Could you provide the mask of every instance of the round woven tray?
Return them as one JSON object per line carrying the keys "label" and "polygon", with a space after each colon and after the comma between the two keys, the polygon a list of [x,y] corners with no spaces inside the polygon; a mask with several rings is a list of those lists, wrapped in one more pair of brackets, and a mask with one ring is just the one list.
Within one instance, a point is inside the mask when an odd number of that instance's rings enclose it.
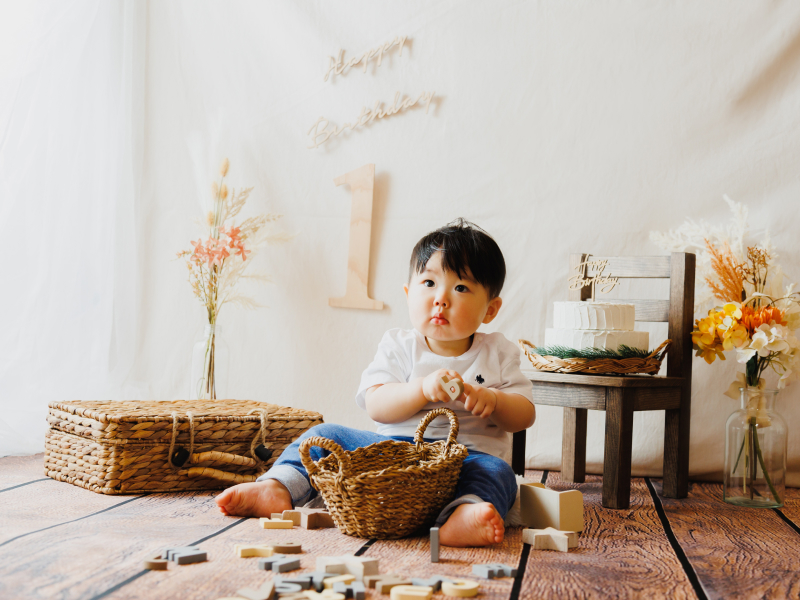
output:
{"label": "round woven tray", "polygon": [[671,340],[666,340],[645,358],[605,359],[595,359],[575,358],[563,359],[553,356],[544,356],[535,352],[536,347],[530,342],[523,339],[518,339],[519,344],[534,367],[539,370],[552,372],[567,373],[602,374],[657,374],[671,344]]}
{"label": "round woven tray", "polygon": [[[454,412],[445,408],[430,410],[417,427],[413,443],[389,440],[351,451],[344,451],[335,441],[322,437],[311,437],[304,440],[299,449],[301,460],[309,475],[313,486],[320,492],[338,528],[345,534],[362,538],[393,539],[404,537],[431,523],[447,503],[452,500],[463,460],[468,454],[466,447],[456,442],[458,431],[458,420]],[[450,431],[447,439],[434,442],[423,442],[423,434],[429,423],[440,414],[450,419]],[[316,462],[308,453],[315,445],[332,453]]]}

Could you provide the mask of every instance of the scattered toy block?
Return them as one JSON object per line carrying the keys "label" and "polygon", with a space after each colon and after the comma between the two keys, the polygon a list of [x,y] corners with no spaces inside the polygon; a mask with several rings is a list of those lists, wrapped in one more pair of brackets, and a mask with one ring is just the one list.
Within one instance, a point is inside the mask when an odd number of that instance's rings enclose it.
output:
{"label": "scattered toy block", "polygon": [[308,596],[306,595],[307,591],[303,591],[299,592],[284,594],[279,596],[280,600],[308,600]]}
{"label": "scattered toy block", "polygon": [[275,577],[274,582],[277,585],[283,583],[289,583],[296,584],[300,585],[302,590],[308,590],[312,585],[312,576],[304,574],[302,575],[298,575],[294,577],[288,578],[277,576]]}
{"label": "scattered toy block", "polygon": [[302,512],[295,510],[284,510],[280,518],[283,520],[291,520],[294,526],[300,526],[301,522]]}
{"label": "scattered toy block", "polygon": [[382,577],[376,581],[374,586],[378,593],[385,594],[389,594],[392,588],[399,585],[411,586],[411,581],[396,575],[390,575]]}
{"label": "scattered toy block", "polygon": [[477,595],[479,586],[478,582],[467,579],[453,579],[450,581],[442,583],[442,591],[445,595],[453,597],[472,597]]}
{"label": "scattered toy block", "polygon": [[434,527],[430,529],[430,537],[431,559],[431,563],[439,563],[439,552],[440,548],[439,541],[439,527]]}
{"label": "scattered toy block", "polygon": [[344,555],[337,557],[318,557],[316,563],[316,569],[333,573],[354,575],[358,581],[363,581],[364,576],[378,575],[380,572],[378,559],[349,555]]}
{"label": "scattered toy block", "polygon": [[305,592],[306,600],[346,600],[343,594],[337,593],[330,589],[326,589],[320,593],[310,590]]}
{"label": "scattered toy block", "polygon": [[390,595],[392,600],[430,600],[434,591],[432,587],[428,586],[404,585],[398,585],[391,588]]}
{"label": "scattered toy block", "polygon": [[330,514],[325,509],[316,509],[300,508],[296,511],[301,513],[301,520],[300,524],[303,529],[335,528],[336,526]]}
{"label": "scattered toy block", "polygon": [[442,582],[451,581],[450,578],[439,575],[436,575],[432,577],[427,579],[417,578],[411,578],[412,585],[416,586],[431,587],[435,593],[440,590]]}
{"label": "scattered toy block", "polygon": [[281,519],[276,519],[260,518],[260,523],[262,528],[267,529],[290,529],[293,527],[293,523],[291,520]]}
{"label": "scattered toy block", "polygon": [[355,581],[355,576],[349,573],[325,579],[323,583],[324,588],[328,589],[332,589],[334,584],[338,582],[342,582],[347,584],[351,583]]}
{"label": "scattered toy block", "polygon": [[280,582],[282,583],[275,583],[274,586],[275,593],[281,596],[288,594],[300,593],[303,589],[300,584],[292,583]]}
{"label": "scattered toy block", "polygon": [[143,568],[147,570],[167,570],[169,561],[163,558],[163,552],[159,552],[152,555],[148,558],[144,560],[143,564]]}
{"label": "scattered toy block", "polygon": [[271,513],[270,515],[270,519],[275,520],[281,520],[285,517],[283,517],[283,513]]}
{"label": "scattered toy block", "polygon": [[388,573],[390,574],[385,574],[366,576],[363,578],[363,582],[367,588],[375,588],[378,582],[384,579],[390,578],[397,579],[401,577],[396,573]]}
{"label": "scattered toy block", "polygon": [[438,379],[441,386],[453,402],[464,393],[464,385],[462,381],[458,379],[449,379],[448,376],[444,375]]}
{"label": "scattered toy block", "polygon": [[174,554],[172,559],[176,564],[181,565],[190,564],[207,561],[207,552],[199,550],[195,550],[193,551],[189,551]]}
{"label": "scattered toy block", "polygon": [[247,600],[273,600],[274,592],[274,582],[265,582],[259,589],[245,588],[237,590],[236,594],[241,597]]}
{"label": "scattered toy block", "polygon": [[472,572],[474,574],[487,579],[492,579],[502,577],[515,577],[517,573],[517,569],[504,564],[494,563],[487,564],[473,565]]}
{"label": "scattered toy block", "polygon": [[287,542],[285,543],[279,543],[270,545],[274,552],[278,553],[287,554],[297,554],[302,552],[302,547],[300,543],[292,542]]}
{"label": "scattered toy block", "polygon": [[583,494],[578,490],[557,491],[548,488],[542,483],[528,483],[520,485],[520,505],[521,519],[525,527],[536,529],[553,528],[564,531],[581,532],[584,528],[584,517]]}
{"label": "scattered toy block", "polygon": [[336,574],[323,570],[319,570],[309,573],[303,575],[311,577],[313,586],[317,592],[321,592],[324,588],[323,583],[325,579],[331,578],[336,576]]}
{"label": "scattered toy block", "polygon": [[279,554],[275,554],[271,557],[261,558],[258,563],[258,569],[271,570],[274,572],[283,572],[298,569],[300,568],[300,558],[290,558],[285,555]]}
{"label": "scattered toy block", "polygon": [[166,560],[172,561],[175,554],[187,552],[199,551],[201,549],[196,546],[186,546],[184,547],[176,547],[166,548],[162,553],[162,557],[168,559]]}
{"label": "scattered toy block", "polygon": [[578,532],[562,531],[550,528],[544,529],[523,529],[522,541],[531,545],[534,550],[556,550],[562,552],[568,552],[569,548],[577,547],[578,543]]}
{"label": "scattered toy block", "polygon": [[342,594],[347,598],[352,598],[355,600],[365,600],[366,596],[366,593],[364,584],[358,581],[354,581],[349,583],[338,581],[333,584],[332,588],[334,592]]}
{"label": "scattered toy block", "polygon": [[234,551],[237,556],[241,558],[256,557],[270,557],[274,555],[275,551],[272,546],[264,544],[256,545],[236,544],[234,547]]}

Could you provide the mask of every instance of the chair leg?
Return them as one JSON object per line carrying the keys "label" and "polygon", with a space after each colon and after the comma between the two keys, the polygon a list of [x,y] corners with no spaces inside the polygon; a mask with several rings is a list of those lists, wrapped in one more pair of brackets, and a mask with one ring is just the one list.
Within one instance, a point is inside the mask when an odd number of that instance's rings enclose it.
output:
{"label": "chair leg", "polygon": [[632,436],[634,391],[628,388],[608,387],[606,391],[606,421],[602,500],[602,505],[607,508],[622,509],[628,508],[630,503]]}
{"label": "chair leg", "polygon": [[562,460],[561,481],[567,483],[585,483],[587,424],[587,409],[565,407],[563,419]]}
{"label": "chair leg", "polygon": [[674,498],[685,498],[688,494],[689,445],[690,427],[690,408],[685,405],[685,399],[682,398],[682,409],[665,410],[665,419],[663,493],[665,497]]}
{"label": "chair leg", "polygon": [[523,476],[525,475],[526,442],[527,430],[523,430],[512,433],[512,469],[515,474]]}

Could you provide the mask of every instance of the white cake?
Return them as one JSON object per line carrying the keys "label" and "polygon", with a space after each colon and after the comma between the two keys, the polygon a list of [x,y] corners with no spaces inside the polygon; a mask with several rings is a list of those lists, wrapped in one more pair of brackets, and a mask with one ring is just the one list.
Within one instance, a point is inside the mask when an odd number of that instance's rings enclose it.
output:
{"label": "white cake", "polygon": [[620,304],[593,302],[554,302],[554,327],[545,329],[545,346],[559,345],[580,350],[594,347],[616,350],[618,346],[624,345],[645,350],[649,349],[649,332],[634,331],[635,309],[634,304]]}

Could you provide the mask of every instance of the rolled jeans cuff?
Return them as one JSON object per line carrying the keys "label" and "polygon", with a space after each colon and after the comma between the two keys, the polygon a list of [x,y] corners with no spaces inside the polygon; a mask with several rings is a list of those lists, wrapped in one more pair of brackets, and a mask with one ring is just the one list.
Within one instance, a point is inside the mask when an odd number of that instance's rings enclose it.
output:
{"label": "rolled jeans cuff", "polygon": [[258,478],[256,481],[263,481],[269,479],[273,479],[284,485],[288,490],[291,496],[293,507],[301,506],[307,502],[313,490],[306,478],[293,467],[286,465],[275,465],[268,472]]}
{"label": "rolled jeans cuff", "polygon": [[447,520],[457,507],[463,504],[475,504],[484,502],[479,496],[472,494],[468,494],[459,497],[450,502],[440,513],[435,522],[434,527],[441,527]]}

